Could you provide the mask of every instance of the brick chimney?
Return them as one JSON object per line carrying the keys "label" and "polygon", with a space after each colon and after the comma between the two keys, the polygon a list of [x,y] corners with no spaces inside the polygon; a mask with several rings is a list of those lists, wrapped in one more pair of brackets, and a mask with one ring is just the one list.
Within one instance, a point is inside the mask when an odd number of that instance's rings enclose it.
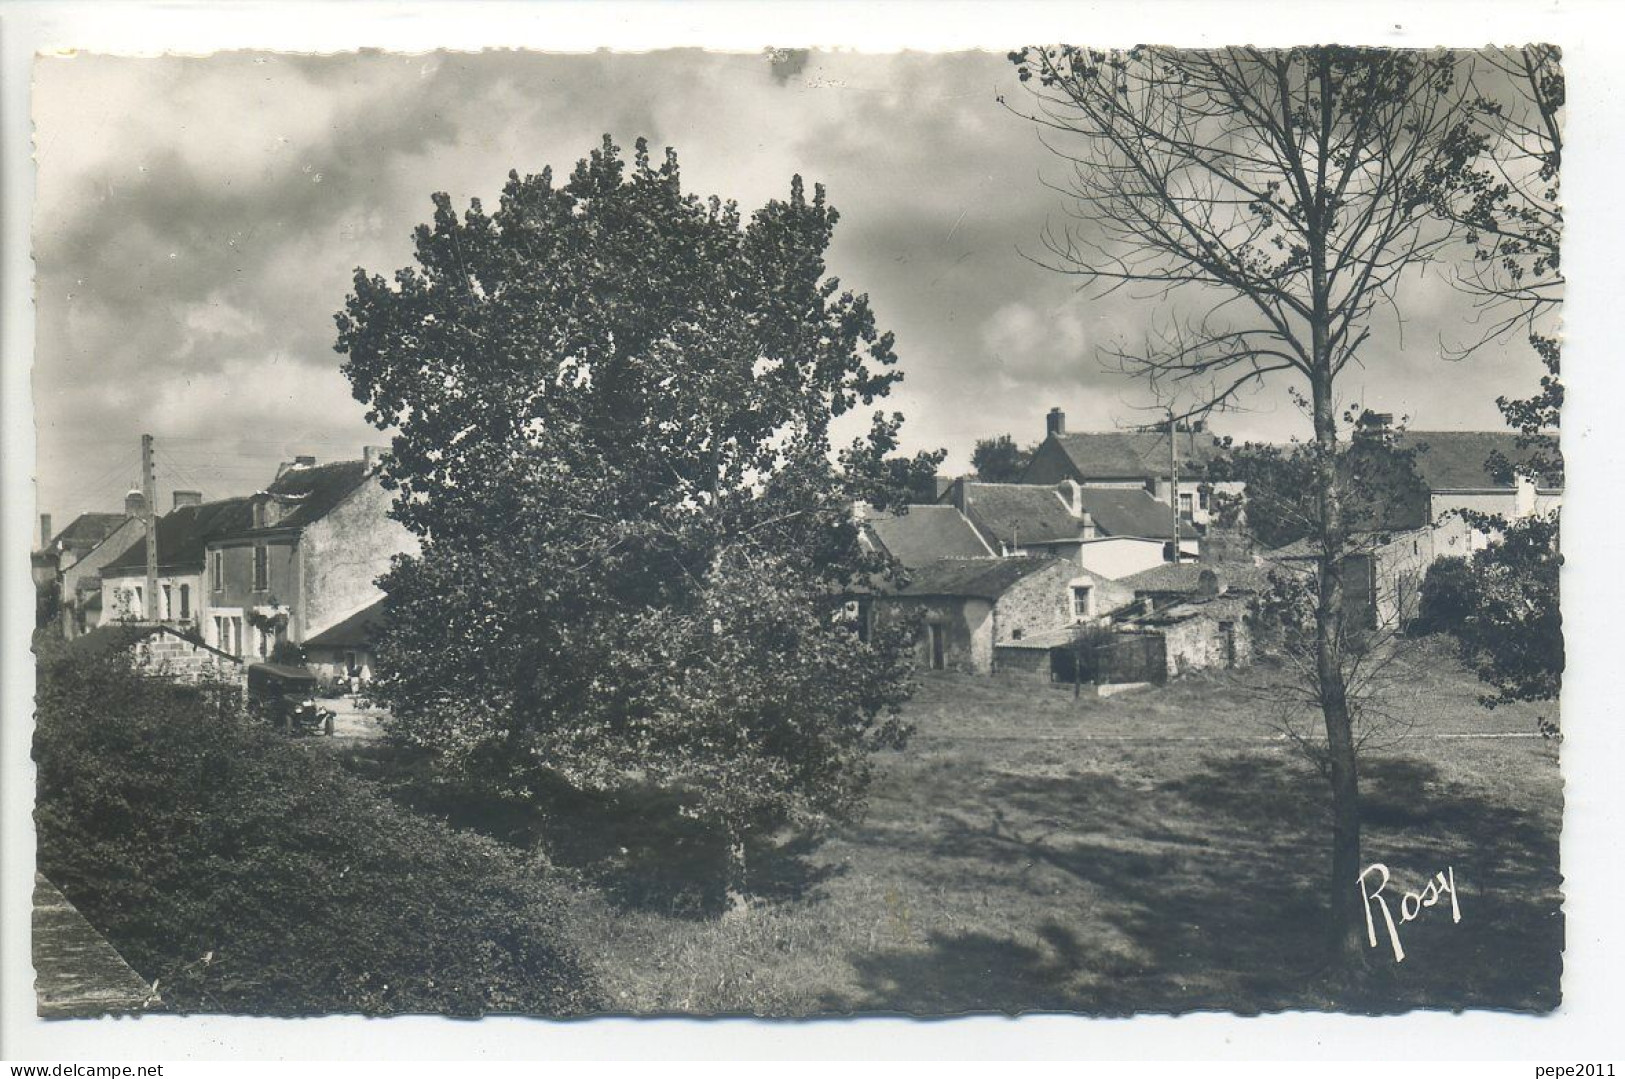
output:
{"label": "brick chimney", "polygon": [[194,490],[174,490],[173,495],[173,502],[172,509],[177,509],[187,506],[197,506],[202,504],[202,492]]}
{"label": "brick chimney", "polygon": [[40,517],[41,539],[41,548],[48,547],[54,534],[52,527],[52,518],[50,514],[42,514]]}
{"label": "brick chimney", "polygon": [[125,503],[125,516],[142,516],[146,510],[146,499],[140,488],[133,488],[126,494]]}
{"label": "brick chimney", "polygon": [[1060,407],[1052,407],[1046,418],[1046,435],[1060,437],[1066,435],[1066,423],[1065,414]]}

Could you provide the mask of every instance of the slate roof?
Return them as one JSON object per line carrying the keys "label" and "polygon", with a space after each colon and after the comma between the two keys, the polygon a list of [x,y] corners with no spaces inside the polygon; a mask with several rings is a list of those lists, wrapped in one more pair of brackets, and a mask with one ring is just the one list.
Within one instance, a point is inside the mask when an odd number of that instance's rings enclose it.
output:
{"label": "slate roof", "polygon": [[1020,557],[1006,558],[986,557],[973,559],[944,559],[924,566],[910,574],[909,584],[900,590],[900,595],[917,597],[932,596],[965,597],[995,600],[1018,581],[1038,571],[1057,564],[1062,564],[1064,560],[1041,557]]}
{"label": "slate roof", "polygon": [[[1080,501],[1084,509],[1093,518],[1098,529],[1107,535],[1163,539],[1172,539],[1172,511],[1166,503],[1160,502],[1141,489],[1083,487],[1080,493]],[[1180,533],[1181,538],[1196,538],[1198,534],[1190,522],[1181,520]]]}
{"label": "slate roof", "polygon": [[311,466],[292,466],[265,489],[284,509],[283,516],[273,524],[257,529],[251,527],[251,519],[239,531],[231,534],[262,534],[275,531],[301,528],[322,518],[365,481],[368,475],[367,463],[359,459]]}
{"label": "slate roof", "polygon": [[1261,586],[1266,578],[1266,572],[1250,562],[1205,563],[1201,562],[1164,563],[1121,579],[1117,583],[1139,592],[1194,594],[1199,588],[1201,574],[1205,571],[1212,571],[1218,579],[1221,590],[1253,590]]}
{"label": "slate roof", "polygon": [[966,514],[990,541],[1013,547],[1082,537],[1083,522],[1072,515],[1053,487],[1041,485],[997,484],[965,481],[964,488]]}
{"label": "slate roof", "polygon": [[376,638],[376,630],[384,621],[384,597],[380,596],[377,600],[306,640],[305,647],[330,648],[354,647],[371,644]]}
{"label": "slate roof", "polygon": [[[1099,480],[1150,479],[1167,476],[1169,457],[1168,433],[1160,431],[1110,431],[1106,432],[1080,432],[1054,437],[1058,444],[1072,462],[1083,481]],[[1220,453],[1217,436],[1204,432],[1178,432],[1177,446],[1181,472],[1190,472],[1208,463]]]}
{"label": "slate roof", "polygon": [[[1085,530],[1082,519],[1073,516],[1062,495],[1049,485],[980,483],[965,481],[966,514],[990,542],[1015,547],[1081,539]],[[1100,535],[1170,540],[1173,536],[1170,508],[1139,488],[1083,488],[1079,491],[1082,508],[1091,516]],[[1196,538],[1198,534],[1191,522],[1181,522],[1181,538]]]}
{"label": "slate roof", "polygon": [[913,505],[903,514],[871,513],[864,521],[872,536],[888,553],[905,567],[915,568],[942,558],[986,557],[992,553],[982,541],[969,521],[953,505]]}
{"label": "slate roof", "polygon": [[1396,437],[1396,446],[1416,450],[1415,469],[1431,490],[1492,489],[1512,489],[1512,485],[1498,482],[1486,471],[1485,464],[1491,454],[1498,451],[1514,464],[1529,459],[1530,451],[1517,447],[1518,434],[1511,431],[1406,431]]}
{"label": "slate roof", "polygon": [[[250,498],[240,497],[195,505],[178,507],[156,521],[158,564],[160,569],[203,570],[207,543],[229,533],[247,528],[252,520]],[[103,576],[126,576],[136,572],[145,572],[145,539],[144,535],[100,571]]]}
{"label": "slate roof", "polygon": [[47,546],[47,550],[61,551],[66,550],[89,550],[99,544],[120,527],[128,518],[124,513],[84,513],[59,532]]}

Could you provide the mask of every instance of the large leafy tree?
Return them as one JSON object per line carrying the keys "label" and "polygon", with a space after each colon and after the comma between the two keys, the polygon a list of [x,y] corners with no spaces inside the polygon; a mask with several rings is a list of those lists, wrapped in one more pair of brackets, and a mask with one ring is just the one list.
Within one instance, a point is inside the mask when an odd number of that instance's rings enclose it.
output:
{"label": "large leafy tree", "polygon": [[1309,416],[1315,576],[1312,698],[1323,719],[1332,813],[1329,899],[1338,956],[1349,966],[1364,964],[1364,927],[1357,881],[1361,870],[1358,770],[1349,694],[1352,627],[1344,626],[1343,573],[1351,526],[1341,500],[1337,390],[1340,376],[1358,363],[1377,316],[1392,312],[1405,281],[1453,242],[1449,223],[1430,212],[1433,194],[1463,176],[1486,144],[1470,107],[1473,92],[1459,79],[1461,61],[1449,54],[1358,48],[1176,50],[1146,46],[1124,51],[1057,46],[1022,49],[1010,56],[1029,91],[1027,114],[1065,163],[1070,225],[1047,235],[1045,262],[1099,294],[1121,289],[1158,300],[1157,325],[1144,349],[1111,351],[1108,358],[1143,378],[1164,401],[1181,402],[1182,418],[1227,405],[1244,392],[1282,383]]}
{"label": "large leafy tree", "polygon": [[977,440],[973,450],[971,461],[977,478],[985,482],[1000,483],[1019,483],[1032,457],[1032,449],[1020,447],[1008,433],[997,437]]}
{"label": "large leafy tree", "polygon": [[901,641],[854,631],[840,597],[880,569],[860,546],[849,506],[857,497],[884,507],[905,497],[900,485],[931,466],[897,467],[898,415],[858,416],[861,436],[837,448],[831,424],[886,395],[898,378],[891,336],[878,330],[866,297],[842,290],[823,263],[838,214],[796,177],[788,195],[743,218],[734,204],[685,193],[674,153],[654,163],[641,139],[629,163],[608,138],[560,185],[550,174],[510,177],[494,214],[475,201],[461,217],[437,194],[433,221],[416,229],[416,263],[387,280],[359,271],[337,327],[345,371],[377,426],[397,429],[385,479],[399,491],[394,513],[423,540],[421,556],[401,559],[383,580],[391,623],[379,647],[377,693],[392,709],[401,737],[439,750],[448,764],[522,794],[542,774],[599,791],[646,784],[681,792],[686,810],[727,834],[740,873],[744,838],[756,830],[837,820],[860,805],[874,751],[901,743],[907,678]]}
{"label": "large leafy tree", "polygon": [[[1526,398],[1501,397],[1496,401],[1508,425],[1518,432],[1516,460],[1497,452],[1485,464],[1505,484],[1520,475],[1542,485],[1562,486],[1564,469],[1558,436],[1564,393],[1560,369],[1561,344],[1556,329],[1565,282],[1560,255],[1564,221],[1561,187],[1566,82],[1557,45],[1534,44],[1486,52],[1475,105],[1491,152],[1458,181],[1434,186],[1434,207],[1443,217],[1464,226],[1476,259],[1455,281],[1487,315],[1482,335],[1463,350],[1469,352],[1496,339],[1523,332],[1545,370],[1536,393]],[[1500,515],[1468,515],[1493,541],[1468,562],[1474,608],[1458,629],[1466,656],[1494,691],[1486,703],[1557,698],[1565,657],[1559,601],[1560,514],[1555,510],[1512,520]]]}

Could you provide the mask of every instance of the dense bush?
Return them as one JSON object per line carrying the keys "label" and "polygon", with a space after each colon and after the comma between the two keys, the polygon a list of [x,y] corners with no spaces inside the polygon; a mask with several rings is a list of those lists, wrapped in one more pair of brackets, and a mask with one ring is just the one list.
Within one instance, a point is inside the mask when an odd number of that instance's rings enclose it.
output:
{"label": "dense bush", "polygon": [[347,773],[318,747],[298,744],[240,717],[233,696],[142,677],[113,659],[90,663],[42,654],[37,731],[39,860],[41,868],[159,990],[172,1010],[284,1014],[319,1012],[578,1013],[598,1004],[592,980],[564,937],[559,886],[509,848],[417,815],[385,799],[368,783]]}
{"label": "dense bush", "polygon": [[1436,560],[1430,565],[1420,587],[1420,605],[1419,616],[1413,629],[1418,632],[1441,632],[1459,634],[1477,609],[1476,585],[1472,568],[1464,557],[1444,557]]}

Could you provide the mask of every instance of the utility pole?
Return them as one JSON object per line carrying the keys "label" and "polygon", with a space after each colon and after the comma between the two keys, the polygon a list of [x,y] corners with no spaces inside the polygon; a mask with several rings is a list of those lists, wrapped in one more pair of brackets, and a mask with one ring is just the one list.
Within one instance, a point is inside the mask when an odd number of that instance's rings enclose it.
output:
{"label": "utility pole", "polygon": [[1172,562],[1177,565],[1182,559],[1180,540],[1180,531],[1181,517],[1179,503],[1179,473],[1177,459],[1177,432],[1174,412],[1170,407],[1169,412],[1168,427],[1170,446],[1170,501],[1173,525]]}
{"label": "utility pole", "polygon": [[154,622],[158,621],[157,548],[154,507],[156,502],[156,491],[153,461],[153,436],[145,433],[142,437],[142,490],[144,502],[145,550],[145,608],[144,615],[147,621]]}

